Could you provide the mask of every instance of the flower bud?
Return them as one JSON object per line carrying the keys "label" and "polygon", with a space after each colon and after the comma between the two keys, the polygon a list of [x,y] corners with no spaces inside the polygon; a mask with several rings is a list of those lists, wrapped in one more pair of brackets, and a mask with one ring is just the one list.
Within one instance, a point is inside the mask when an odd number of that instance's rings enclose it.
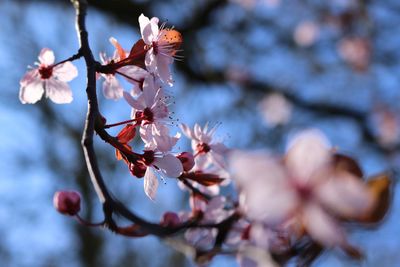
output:
{"label": "flower bud", "polygon": [[184,171],[189,171],[194,167],[195,163],[193,154],[188,152],[181,152],[177,157],[181,162],[183,166]]}
{"label": "flower bud", "polygon": [[80,203],[81,197],[79,193],[75,191],[57,191],[54,195],[53,202],[54,206],[58,212],[63,213],[61,214],[73,216],[77,214],[80,210]]}
{"label": "flower bud", "polygon": [[176,213],[172,212],[167,212],[165,213],[164,213],[163,217],[160,223],[162,226],[169,227],[174,227],[179,225],[180,223],[180,219],[178,215]]}

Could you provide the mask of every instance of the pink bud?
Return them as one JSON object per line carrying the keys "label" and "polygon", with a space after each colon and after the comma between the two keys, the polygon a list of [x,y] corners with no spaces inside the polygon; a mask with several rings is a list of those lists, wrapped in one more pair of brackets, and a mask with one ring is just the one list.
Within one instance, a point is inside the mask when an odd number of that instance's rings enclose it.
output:
{"label": "pink bud", "polygon": [[177,157],[181,162],[183,166],[184,170],[185,171],[189,171],[194,167],[195,163],[193,154],[188,152],[181,152]]}
{"label": "pink bud", "polygon": [[57,210],[59,212],[65,215],[75,216],[80,210],[80,203],[81,197],[79,193],[75,191],[57,191],[54,195],[53,202],[54,206]]}
{"label": "pink bud", "polygon": [[180,224],[180,219],[178,215],[176,213],[172,212],[167,212],[165,213],[164,213],[163,217],[160,223],[163,226],[168,227],[172,227],[176,226]]}

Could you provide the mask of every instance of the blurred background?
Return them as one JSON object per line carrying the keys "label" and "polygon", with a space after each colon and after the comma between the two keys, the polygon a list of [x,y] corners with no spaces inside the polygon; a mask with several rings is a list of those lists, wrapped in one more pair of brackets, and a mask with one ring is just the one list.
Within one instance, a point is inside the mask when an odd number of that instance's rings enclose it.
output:
{"label": "blurred background", "polygon": [[[400,89],[400,38],[397,30],[400,23],[400,2],[396,0],[373,1],[363,0],[205,0],[201,1],[159,0],[148,1],[144,0],[92,0],[87,20],[91,46],[95,55],[105,50],[109,55],[114,51],[108,40],[113,35],[127,50],[140,38],[138,16],[142,13],[150,17],[156,16],[182,32],[184,38],[183,51],[184,60],[174,64],[175,86],[168,89],[174,96],[174,117],[192,126],[196,122],[222,123],[216,135],[230,147],[247,149],[266,148],[283,153],[287,139],[295,132],[305,128],[316,127],[322,130],[339,150],[358,159],[367,176],[387,170],[396,170],[400,162]],[[59,189],[76,189],[83,194],[83,217],[96,221],[102,220],[101,208],[90,182],[84,163],[80,141],[86,111],[85,92],[85,69],[82,61],[74,62],[81,74],[71,84],[75,98],[71,105],[57,105],[45,100],[33,105],[23,105],[18,101],[19,81],[26,71],[27,65],[33,65],[42,47],[52,48],[58,62],[74,54],[78,48],[74,22],[74,11],[68,0],[0,0],[0,118],[1,132],[0,153],[0,266],[194,266],[191,261],[156,238],[128,239],[103,230],[84,228],[70,218],[59,215],[52,207],[52,194]],[[156,203],[149,201],[144,195],[142,181],[131,176],[122,162],[117,162],[111,147],[96,139],[97,152],[106,181],[114,193],[128,205],[149,220],[158,221],[165,211],[178,211],[187,207],[187,194],[179,190],[173,179],[160,186]],[[326,253],[315,262],[314,266],[372,266],[391,267],[400,266],[400,198],[395,194],[390,212],[382,224],[372,229],[354,229],[349,239],[366,253],[366,259],[361,262],[352,261],[335,250]],[[129,119],[130,109],[124,100],[108,101],[99,93],[101,111],[110,123]],[[236,266],[235,259],[219,255],[210,266]],[[188,140],[181,140],[177,150],[188,150]],[[110,131],[115,135],[118,129]]]}

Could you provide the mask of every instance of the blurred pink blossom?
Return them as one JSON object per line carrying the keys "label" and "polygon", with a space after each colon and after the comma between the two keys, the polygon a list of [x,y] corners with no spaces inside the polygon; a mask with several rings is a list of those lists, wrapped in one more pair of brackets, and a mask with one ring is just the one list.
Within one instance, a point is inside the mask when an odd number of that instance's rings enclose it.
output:
{"label": "blurred pink blossom", "polygon": [[304,227],[309,235],[316,241],[326,246],[346,246],[346,240],[345,235],[336,218],[346,216],[365,213],[373,206],[373,201],[368,189],[358,177],[346,172],[336,173],[332,167],[332,154],[328,141],[322,133],[316,130],[308,130],[300,133],[293,138],[289,144],[287,153],[283,161],[264,153],[256,153],[236,152],[232,154],[230,162],[234,172],[234,177],[241,193],[240,198],[241,205],[249,218],[274,226],[279,225],[290,219],[295,219]]}
{"label": "blurred pink blossom", "polygon": [[292,113],[292,104],[281,94],[274,93],[266,96],[259,104],[259,108],[262,116],[267,125],[272,127],[285,124],[290,120]]}

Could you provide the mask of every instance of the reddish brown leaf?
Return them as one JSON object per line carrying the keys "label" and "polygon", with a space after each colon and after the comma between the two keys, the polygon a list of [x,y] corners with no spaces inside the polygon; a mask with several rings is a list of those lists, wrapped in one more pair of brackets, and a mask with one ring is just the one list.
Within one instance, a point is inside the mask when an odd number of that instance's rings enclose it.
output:
{"label": "reddish brown leaf", "polygon": [[348,156],[341,154],[335,154],[333,158],[333,164],[336,172],[342,172],[342,171],[350,173],[357,177],[361,178],[363,177],[363,173],[360,167],[356,161],[352,158]]}
{"label": "reddish brown leaf", "polygon": [[392,197],[392,190],[393,182],[389,174],[383,173],[372,178],[367,181],[367,185],[373,196],[375,201],[374,207],[370,213],[366,214],[356,220],[362,223],[373,224],[378,223],[384,218],[387,213],[391,203]]}
{"label": "reddish brown leaf", "polygon": [[205,173],[199,171],[195,172],[188,173],[183,177],[192,180],[202,185],[206,186],[210,186],[218,184],[220,184],[224,179],[225,178],[221,178],[217,175],[209,173]]}

